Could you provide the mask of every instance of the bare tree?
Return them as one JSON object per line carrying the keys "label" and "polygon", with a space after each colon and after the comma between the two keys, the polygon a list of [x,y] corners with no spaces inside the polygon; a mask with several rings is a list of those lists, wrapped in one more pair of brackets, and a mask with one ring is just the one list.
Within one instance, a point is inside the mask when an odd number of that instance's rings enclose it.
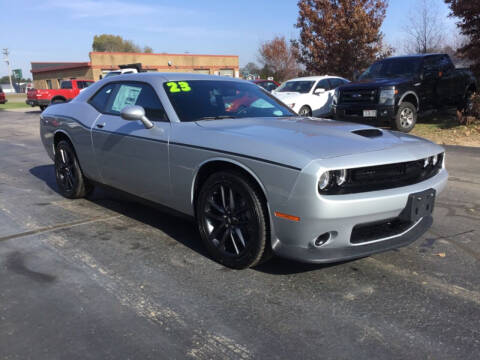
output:
{"label": "bare tree", "polygon": [[438,11],[438,6],[436,6],[432,0],[418,0],[417,4],[408,16],[409,20],[404,29],[406,36],[404,44],[404,50],[408,53],[428,53],[438,51],[442,46],[444,35],[443,30],[444,26]]}

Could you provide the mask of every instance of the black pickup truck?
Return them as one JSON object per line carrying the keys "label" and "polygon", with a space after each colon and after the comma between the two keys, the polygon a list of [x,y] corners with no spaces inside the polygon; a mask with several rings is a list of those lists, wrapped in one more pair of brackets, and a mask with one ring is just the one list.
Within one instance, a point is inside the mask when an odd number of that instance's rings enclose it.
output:
{"label": "black pickup truck", "polygon": [[338,87],[334,93],[332,109],[336,119],[363,122],[375,122],[381,125],[387,123],[399,131],[408,132],[415,126],[418,114],[430,110],[454,106],[461,110],[466,107],[472,93],[477,91],[476,79],[468,69],[456,69],[450,58],[447,54],[422,54],[417,55],[386,58],[376,62],[372,65],[354,82]]}

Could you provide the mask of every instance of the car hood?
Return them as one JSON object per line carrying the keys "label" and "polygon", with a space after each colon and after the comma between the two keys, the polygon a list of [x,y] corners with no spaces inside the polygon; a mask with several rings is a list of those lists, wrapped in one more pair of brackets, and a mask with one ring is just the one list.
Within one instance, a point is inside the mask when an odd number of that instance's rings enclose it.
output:
{"label": "car hood", "polygon": [[285,103],[292,101],[302,96],[308,95],[306,94],[295,92],[272,92],[272,94]]}
{"label": "car hood", "polygon": [[412,77],[399,77],[397,78],[379,78],[360,80],[346,84],[341,86],[341,89],[348,89],[353,88],[357,89],[362,88],[383,87],[392,86],[397,86],[401,84],[414,81]]}
{"label": "car hood", "polygon": [[[198,121],[197,125],[214,133],[222,132],[225,136],[209,135],[204,138],[207,142],[210,136],[212,141],[221,150],[258,157],[277,162],[282,162],[294,166],[302,167],[311,160],[331,158],[354,154],[377,151],[413,143],[425,143],[425,140],[404,134],[382,130],[365,125],[322,119],[296,117],[292,118],[253,118],[206,121]],[[361,130],[373,130],[375,137],[370,137]],[[355,132],[360,130],[361,134]]]}

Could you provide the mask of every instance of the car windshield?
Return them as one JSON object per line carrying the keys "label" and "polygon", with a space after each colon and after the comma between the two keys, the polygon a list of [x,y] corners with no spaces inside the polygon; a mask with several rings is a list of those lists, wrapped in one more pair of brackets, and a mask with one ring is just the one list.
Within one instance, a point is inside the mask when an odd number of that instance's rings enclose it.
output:
{"label": "car windshield", "polygon": [[316,81],[287,81],[278,87],[275,91],[278,92],[290,92],[305,93],[309,93],[315,82]]}
{"label": "car windshield", "polygon": [[297,116],[290,109],[276,99],[254,84],[246,82],[215,80],[186,80],[184,81],[172,81],[164,83],[164,88],[180,120],[185,122],[203,120],[213,120],[231,118],[262,117],[274,117]]}
{"label": "car windshield", "polygon": [[409,77],[419,73],[420,69],[421,60],[418,58],[399,58],[397,59],[388,59],[377,62],[370,66],[359,78],[359,80],[365,79],[382,78]]}

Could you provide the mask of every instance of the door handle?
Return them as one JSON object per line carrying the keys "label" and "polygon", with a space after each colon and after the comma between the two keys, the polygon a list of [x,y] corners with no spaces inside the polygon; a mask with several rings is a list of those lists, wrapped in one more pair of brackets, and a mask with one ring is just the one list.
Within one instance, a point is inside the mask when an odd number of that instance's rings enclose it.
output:
{"label": "door handle", "polygon": [[99,128],[105,128],[103,127],[107,124],[105,123],[100,123],[96,125],[98,129]]}

